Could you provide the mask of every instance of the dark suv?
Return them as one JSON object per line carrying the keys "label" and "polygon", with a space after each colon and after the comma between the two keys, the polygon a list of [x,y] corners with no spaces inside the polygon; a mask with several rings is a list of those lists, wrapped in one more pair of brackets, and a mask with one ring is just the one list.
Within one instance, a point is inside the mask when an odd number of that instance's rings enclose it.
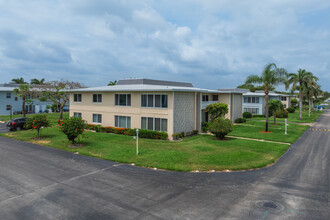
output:
{"label": "dark suv", "polygon": [[14,118],[16,119],[12,119],[6,124],[8,125],[6,125],[8,129],[12,131],[14,130],[17,131],[15,130],[20,130],[24,129],[24,126],[27,120],[27,118]]}

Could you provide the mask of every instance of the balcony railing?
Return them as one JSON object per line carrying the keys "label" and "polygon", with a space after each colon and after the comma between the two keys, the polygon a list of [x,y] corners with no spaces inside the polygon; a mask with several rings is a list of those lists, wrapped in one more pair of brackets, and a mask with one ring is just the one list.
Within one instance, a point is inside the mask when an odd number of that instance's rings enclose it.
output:
{"label": "balcony railing", "polygon": [[201,109],[205,109],[207,105],[208,106],[210,104],[217,103],[220,101],[202,101],[202,104]]}

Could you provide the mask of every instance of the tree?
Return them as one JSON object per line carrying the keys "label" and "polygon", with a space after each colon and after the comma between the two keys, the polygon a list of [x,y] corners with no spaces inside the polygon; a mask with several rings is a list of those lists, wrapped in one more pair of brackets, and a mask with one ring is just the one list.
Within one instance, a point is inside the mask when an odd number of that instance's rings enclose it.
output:
{"label": "tree", "polygon": [[209,131],[214,134],[217,138],[221,139],[225,138],[225,135],[232,131],[232,123],[229,119],[225,119],[221,117],[217,117],[217,118],[213,120],[213,121],[209,123]]}
{"label": "tree", "polygon": [[62,81],[52,81],[48,82],[41,88],[42,90],[42,96],[41,101],[44,101],[48,99],[50,100],[59,106],[60,111],[60,115],[59,119],[61,120],[63,117],[63,109],[64,107],[68,102],[70,98],[70,94],[65,90],[77,89],[78,88],[82,88],[81,84],[77,82],[70,81],[64,80],[60,80]]}
{"label": "tree", "polygon": [[[246,83],[244,84],[243,84],[237,87],[238,88],[244,89],[248,89],[251,91],[249,92],[254,92],[258,90],[263,90],[265,89],[264,85],[258,86],[254,86],[254,85],[250,83]],[[271,86],[269,88],[270,92],[271,91],[275,89],[275,87]]]}
{"label": "tree", "polygon": [[274,124],[276,124],[276,114],[281,111],[284,110],[284,107],[280,100],[270,100],[269,103],[269,113],[274,116]]}
{"label": "tree", "polygon": [[306,87],[307,81],[312,79],[316,80],[317,78],[310,72],[308,72],[304,69],[300,69],[299,68],[298,73],[292,73],[288,74],[288,79],[286,85],[287,88],[292,84],[291,90],[292,92],[297,90],[298,88],[299,92],[298,96],[299,98],[299,119],[302,120],[302,113],[303,97],[304,87],[306,90]]}
{"label": "tree", "polygon": [[320,85],[318,85],[315,79],[311,78],[310,77],[312,76],[308,77],[306,82],[305,83],[304,89],[305,95],[306,95],[308,99],[309,111],[309,118],[310,116],[311,110],[311,106],[313,106],[313,97],[317,98],[322,92],[321,88],[320,90]]}
{"label": "tree", "polygon": [[223,103],[213,103],[208,105],[205,110],[209,113],[210,117],[210,121],[212,121],[216,118],[218,117],[222,117],[226,114],[228,113],[228,105]]}
{"label": "tree", "polygon": [[27,81],[26,83],[22,77],[20,78],[16,78],[12,79],[10,83],[19,84],[28,84]]}
{"label": "tree", "polygon": [[30,84],[39,85],[43,85],[45,81],[45,79],[43,78],[40,80],[39,80],[35,78],[34,78],[30,80]]}
{"label": "tree", "polygon": [[71,141],[74,146],[76,143],[75,139],[81,135],[82,135],[85,127],[85,121],[80,118],[76,117],[71,117],[67,119],[60,123],[60,129],[67,137],[69,141]]}
{"label": "tree", "polygon": [[291,105],[292,107],[296,107],[298,103],[298,100],[296,99],[291,99]]}
{"label": "tree", "polygon": [[109,81],[108,86],[113,86],[117,84],[117,80],[113,81]]}
{"label": "tree", "polygon": [[32,99],[30,99],[32,92],[30,86],[27,84],[22,84],[17,88],[16,88],[13,90],[14,94],[22,98],[22,113],[24,118],[26,116],[26,112],[25,107],[26,103],[29,104],[33,103],[32,102]]}
{"label": "tree", "polygon": [[270,88],[282,83],[286,82],[286,77],[285,77],[287,73],[285,69],[281,68],[277,68],[276,64],[274,63],[269,63],[271,64],[267,64],[260,76],[256,75],[252,75],[248,76],[245,83],[252,83],[263,84],[264,88],[265,98],[265,108],[266,118],[265,131],[268,132],[268,127],[269,107],[268,102],[269,98],[269,94]]}
{"label": "tree", "polygon": [[41,128],[45,128],[50,126],[50,123],[46,115],[42,114],[37,114],[32,117],[33,118],[28,119],[26,124],[25,127],[28,128],[32,128],[37,130],[37,137],[40,138],[40,134]]}

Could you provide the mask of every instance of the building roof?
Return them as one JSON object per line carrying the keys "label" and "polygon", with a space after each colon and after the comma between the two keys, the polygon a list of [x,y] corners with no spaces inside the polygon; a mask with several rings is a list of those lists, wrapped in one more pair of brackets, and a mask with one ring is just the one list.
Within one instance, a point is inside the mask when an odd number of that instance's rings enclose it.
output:
{"label": "building roof", "polygon": [[249,91],[248,89],[234,88],[222,88],[218,89],[218,91],[225,92],[238,93],[242,93],[249,92]]}
{"label": "building roof", "polygon": [[12,91],[16,88],[14,87],[0,87],[0,92],[7,92]]}
{"label": "building roof", "polygon": [[146,79],[122,79],[117,82],[117,85],[134,85],[138,84],[149,85],[158,85],[169,86],[186,87],[192,87],[194,86],[190,83],[185,82],[167,81],[162,80]]}

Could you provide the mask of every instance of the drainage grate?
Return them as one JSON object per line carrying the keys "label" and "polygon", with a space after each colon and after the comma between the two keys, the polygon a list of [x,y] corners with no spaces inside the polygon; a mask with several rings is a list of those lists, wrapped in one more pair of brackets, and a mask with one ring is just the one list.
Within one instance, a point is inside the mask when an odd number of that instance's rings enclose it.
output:
{"label": "drainage grate", "polygon": [[267,210],[273,212],[280,212],[284,210],[284,206],[279,203],[274,201],[264,200],[259,200],[255,202],[255,206],[260,209],[263,210]]}
{"label": "drainage grate", "polygon": [[263,202],[263,207],[268,208],[276,209],[278,207],[275,203],[271,202],[265,202],[264,204]]}

